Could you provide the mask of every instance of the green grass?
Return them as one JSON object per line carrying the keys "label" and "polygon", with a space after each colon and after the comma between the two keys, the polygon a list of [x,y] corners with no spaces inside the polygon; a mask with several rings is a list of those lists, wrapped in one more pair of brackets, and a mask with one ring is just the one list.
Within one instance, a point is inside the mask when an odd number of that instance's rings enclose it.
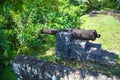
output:
{"label": "green grass", "polygon": [[81,20],[83,20],[83,24],[81,26],[82,29],[88,29],[97,30],[97,32],[101,34],[101,38],[96,40],[95,42],[97,42],[101,44],[102,44],[102,48],[108,50],[110,50],[117,53],[118,54],[120,54],[120,22],[114,18],[106,15],[99,15],[95,17],[89,17],[89,15],[85,15],[81,17]]}
{"label": "green grass", "polygon": [[55,61],[55,48],[53,47],[51,48],[44,53],[42,54],[38,54],[37,57],[42,59],[45,60],[51,61]]}

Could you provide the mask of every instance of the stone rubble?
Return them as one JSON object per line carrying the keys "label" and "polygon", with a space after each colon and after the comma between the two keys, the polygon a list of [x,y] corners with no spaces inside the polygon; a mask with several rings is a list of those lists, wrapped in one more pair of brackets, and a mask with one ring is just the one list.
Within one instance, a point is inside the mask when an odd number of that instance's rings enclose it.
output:
{"label": "stone rubble", "polygon": [[14,72],[18,75],[18,80],[23,80],[21,79],[28,80],[120,80],[120,79],[119,79],[114,76],[102,74],[103,73],[93,72],[88,70],[76,69],[71,68],[67,66],[65,66],[61,64],[57,64],[53,62],[47,61],[32,57],[28,56],[19,56],[15,58],[12,63]]}

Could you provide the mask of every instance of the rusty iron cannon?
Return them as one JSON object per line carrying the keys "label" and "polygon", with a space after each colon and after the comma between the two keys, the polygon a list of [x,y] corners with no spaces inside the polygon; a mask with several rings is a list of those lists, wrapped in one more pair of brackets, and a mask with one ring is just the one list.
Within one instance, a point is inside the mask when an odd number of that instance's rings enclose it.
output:
{"label": "rusty iron cannon", "polygon": [[57,33],[64,32],[68,32],[72,33],[73,38],[77,39],[86,40],[93,40],[93,42],[96,38],[100,38],[101,35],[96,32],[98,31],[94,30],[83,30],[79,29],[65,30],[55,30],[45,29],[41,29],[41,33],[46,34],[56,35]]}
{"label": "rusty iron cannon", "polygon": [[[96,32],[98,31],[94,30],[88,30],[74,29],[68,30],[70,29],[62,30],[55,30],[45,29],[41,29],[41,33],[46,34],[56,35],[56,51],[55,49],[56,57],[57,58],[56,61],[59,58],[59,59],[68,60],[78,60],[76,61],[83,60],[93,60],[91,61],[95,60],[96,62],[96,58],[98,58],[102,57],[101,56],[101,45],[99,44],[93,44],[90,42],[88,41],[90,40],[94,41],[96,38],[100,38],[101,35]],[[99,59],[98,63],[101,60]]]}

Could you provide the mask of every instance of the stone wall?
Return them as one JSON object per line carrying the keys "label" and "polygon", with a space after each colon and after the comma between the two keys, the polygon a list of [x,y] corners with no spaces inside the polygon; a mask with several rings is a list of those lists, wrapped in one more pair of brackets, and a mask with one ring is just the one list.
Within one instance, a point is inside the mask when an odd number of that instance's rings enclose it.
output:
{"label": "stone wall", "polygon": [[114,76],[102,74],[103,73],[94,72],[87,70],[77,69],[73,69],[67,66],[61,65],[63,64],[58,64],[51,62],[47,61],[32,57],[28,56],[20,56],[16,57],[13,61],[12,65],[13,65],[14,72],[18,75],[18,80],[120,80],[120,79],[119,79]]}

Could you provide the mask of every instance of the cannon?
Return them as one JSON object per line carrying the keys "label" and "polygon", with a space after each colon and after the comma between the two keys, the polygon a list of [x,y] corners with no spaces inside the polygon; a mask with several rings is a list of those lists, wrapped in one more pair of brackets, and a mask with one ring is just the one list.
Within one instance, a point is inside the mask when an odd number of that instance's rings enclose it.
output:
{"label": "cannon", "polygon": [[56,35],[57,33],[64,32],[68,32],[72,33],[73,38],[77,39],[86,40],[90,40],[94,41],[96,38],[100,38],[101,35],[96,32],[98,31],[94,30],[83,30],[79,29],[65,30],[53,30],[45,29],[41,29],[41,33],[46,34]]}
{"label": "cannon", "polygon": [[56,60],[58,61],[57,59],[68,60],[73,60],[77,61],[84,60],[95,61],[99,62],[101,58],[101,44],[94,44],[96,43],[92,44],[91,42],[88,41],[90,40],[94,41],[96,38],[100,38],[101,35],[96,32],[98,31],[94,30],[89,30],[75,29],[69,30],[71,29],[61,30],[55,30],[45,29],[41,29],[41,33],[45,34],[56,35],[56,49],[55,51],[56,55]]}

